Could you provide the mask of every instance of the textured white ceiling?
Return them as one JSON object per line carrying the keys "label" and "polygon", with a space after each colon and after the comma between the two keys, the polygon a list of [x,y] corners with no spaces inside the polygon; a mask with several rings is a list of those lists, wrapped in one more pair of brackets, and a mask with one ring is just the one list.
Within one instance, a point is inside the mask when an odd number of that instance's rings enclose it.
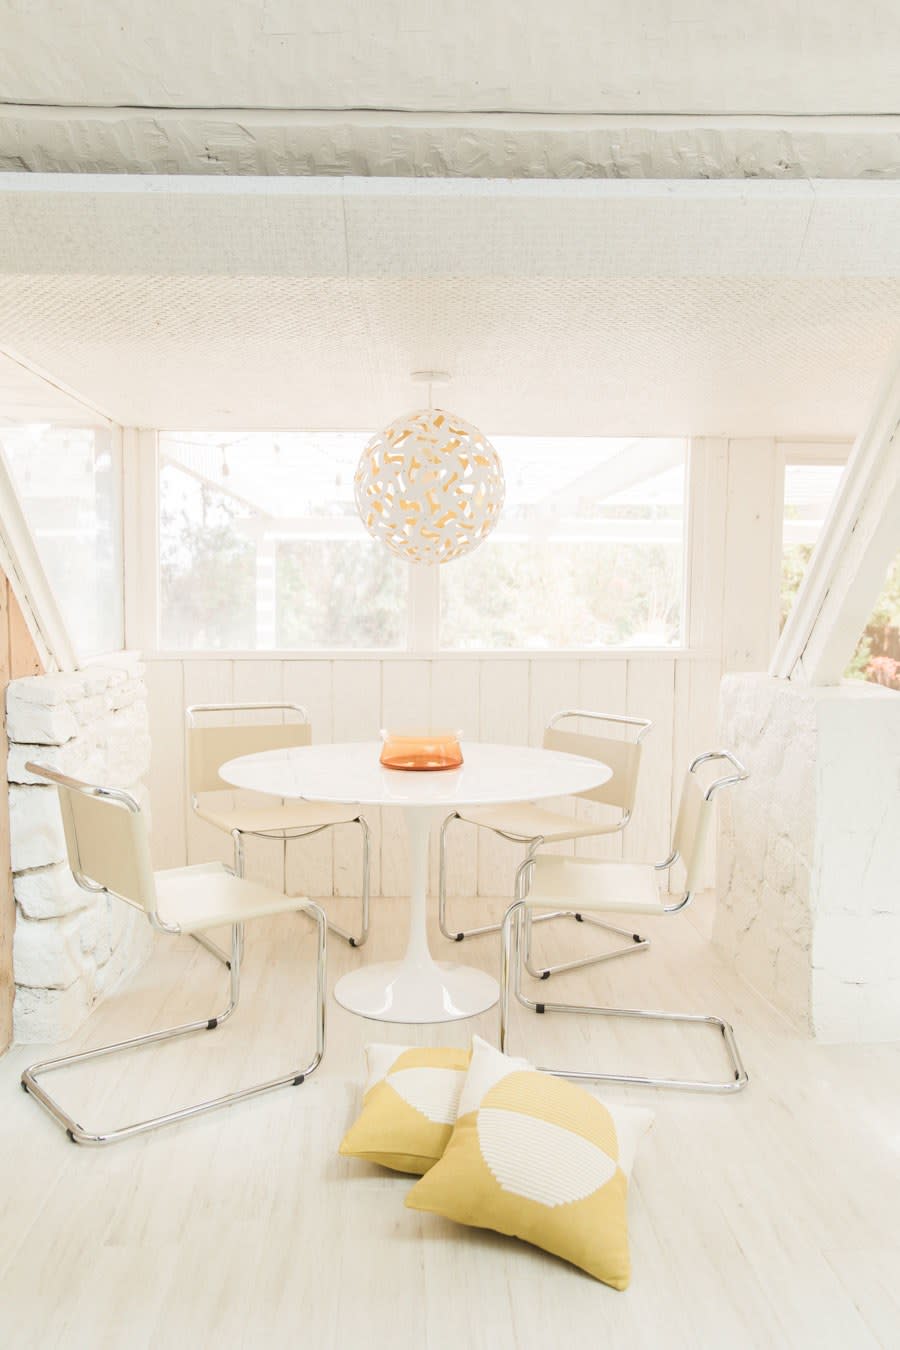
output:
{"label": "textured white ceiling", "polygon": [[0,278],[0,343],[25,353],[124,423],[179,428],[225,427],[372,428],[421,402],[423,392],[407,378],[416,367],[446,368],[454,378],[440,400],[490,432],[594,434],[758,434],[854,436],[900,324],[900,279],[533,279],[511,278],[426,279],[42,277]]}
{"label": "textured white ceiling", "polygon": [[179,428],[372,428],[422,400],[407,374],[418,367],[446,368],[454,375],[443,402],[491,433],[658,435],[721,433],[840,437],[855,435],[900,324],[900,187],[895,184],[504,183],[307,180],[74,179],[11,174],[0,183],[0,347],[20,353],[124,423]]}
{"label": "textured white ceiling", "polygon": [[623,112],[876,113],[898,111],[900,10],[892,0],[692,0],[688,5],[666,0],[516,0],[383,0],[378,4],[347,0],[199,0],[178,4],[150,0],[5,0],[0,55],[0,96],[6,102],[201,107]]}

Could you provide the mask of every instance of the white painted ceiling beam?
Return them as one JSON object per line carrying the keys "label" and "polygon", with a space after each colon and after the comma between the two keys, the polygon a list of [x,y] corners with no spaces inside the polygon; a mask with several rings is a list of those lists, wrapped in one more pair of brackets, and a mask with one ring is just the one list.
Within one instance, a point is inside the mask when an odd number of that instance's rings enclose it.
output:
{"label": "white painted ceiling beam", "polygon": [[546,182],[446,179],[268,178],[39,174],[0,174],[0,272],[8,274],[444,277],[742,277],[900,276],[900,182],[642,181],[583,180]]}
{"label": "white painted ceiling beam", "polygon": [[268,110],[56,107],[0,104],[0,171],[159,174],[500,178],[839,179],[900,177],[900,116],[799,116],[569,115],[551,114]]}
{"label": "white painted ceiling beam", "polygon": [[900,347],[894,353],[867,422],[854,447],[836,497],[773,657],[770,673],[814,685],[833,685],[840,681],[880,591],[888,568],[900,548]]}

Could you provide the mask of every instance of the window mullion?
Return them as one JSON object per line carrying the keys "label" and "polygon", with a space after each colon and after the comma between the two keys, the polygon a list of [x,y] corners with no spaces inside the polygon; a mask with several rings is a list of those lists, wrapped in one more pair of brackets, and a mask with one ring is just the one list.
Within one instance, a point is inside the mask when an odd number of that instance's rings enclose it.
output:
{"label": "window mullion", "polygon": [[409,574],[408,649],[413,652],[431,654],[437,650],[438,641],[440,599],[439,582],[439,566],[416,563],[409,563]]}

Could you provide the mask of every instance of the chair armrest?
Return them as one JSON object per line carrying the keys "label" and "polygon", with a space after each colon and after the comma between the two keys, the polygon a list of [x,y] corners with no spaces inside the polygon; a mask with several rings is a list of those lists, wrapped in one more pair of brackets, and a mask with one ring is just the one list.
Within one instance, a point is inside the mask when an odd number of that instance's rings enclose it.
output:
{"label": "chair armrest", "polygon": [[706,789],[705,796],[706,800],[710,800],[715,793],[725,787],[747,780],[750,775],[749,771],[746,767],[730,750],[718,750],[703,753],[695,758],[690,765],[689,772],[694,773],[701,764],[717,760],[726,760],[733,766],[735,773],[725,775],[717,779]]}

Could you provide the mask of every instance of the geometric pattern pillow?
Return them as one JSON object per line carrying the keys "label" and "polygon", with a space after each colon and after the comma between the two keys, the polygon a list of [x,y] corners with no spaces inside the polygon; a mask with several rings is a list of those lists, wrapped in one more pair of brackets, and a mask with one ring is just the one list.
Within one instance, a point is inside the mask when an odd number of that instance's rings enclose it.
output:
{"label": "geometric pattern pillow", "polygon": [[366,1047],[367,1079],[361,1114],[340,1145],[340,1154],[361,1158],[400,1172],[423,1174],[440,1158],[452,1133],[460,1095],[470,1060],[470,1051],[453,1048],[424,1048],[374,1044]]}
{"label": "geometric pattern pillow", "polygon": [[469,1074],[460,1097],[458,1121],[440,1161],[410,1191],[405,1202],[410,1208],[432,1212],[470,1226],[488,1228],[527,1241],[566,1260],[616,1289],[626,1289],[631,1275],[627,1222],[628,1179],[637,1144],[654,1119],[651,1111],[609,1107],[570,1081],[524,1067],[475,1037]]}

